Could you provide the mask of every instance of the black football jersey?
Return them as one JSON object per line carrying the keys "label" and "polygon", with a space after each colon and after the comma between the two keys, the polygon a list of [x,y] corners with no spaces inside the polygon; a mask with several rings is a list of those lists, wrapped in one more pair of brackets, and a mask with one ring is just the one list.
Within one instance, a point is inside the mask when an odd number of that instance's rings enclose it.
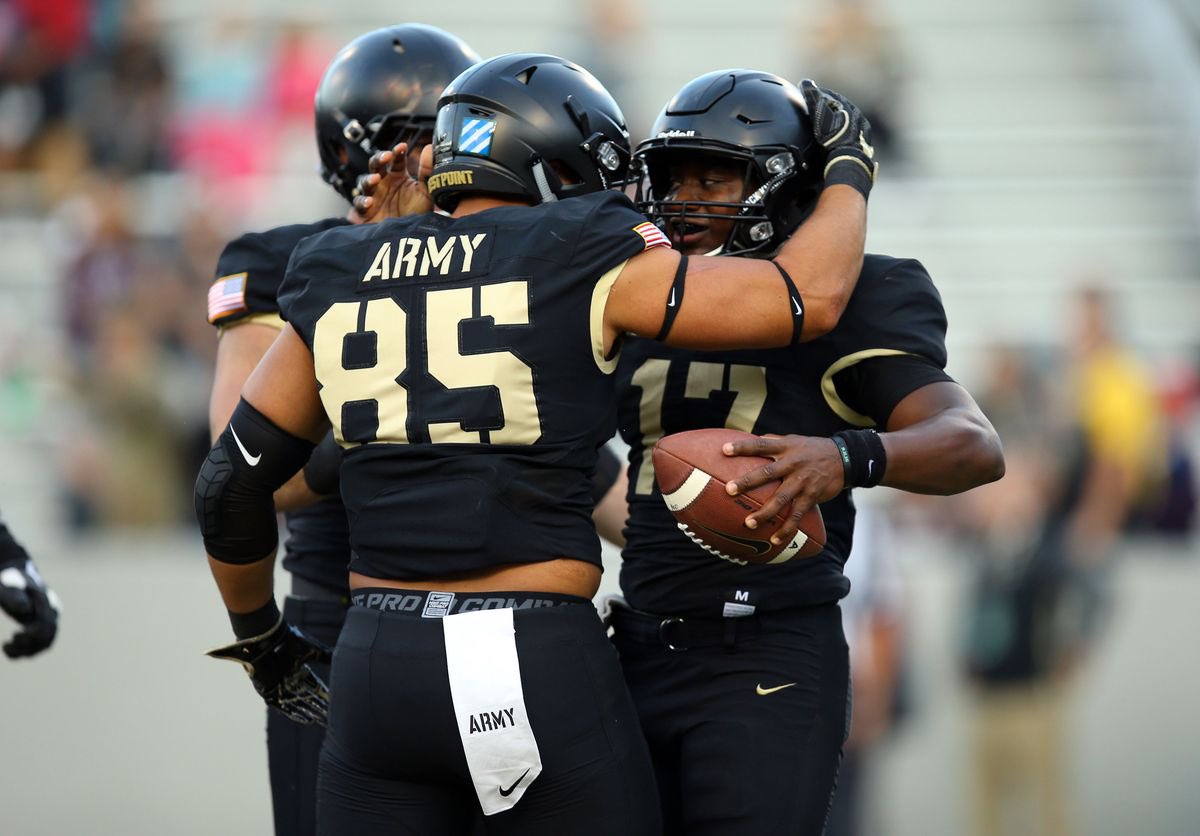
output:
{"label": "black football jersey", "polygon": [[630,447],[629,510],[620,587],[633,608],[657,613],[715,617],[725,612],[746,613],[749,606],[764,611],[838,600],[850,590],[841,570],[851,546],[854,510],[849,490],[821,505],[827,533],[827,547],[817,556],[784,564],[739,566],[712,558],[680,532],[655,483],[649,452],[661,436],[699,428],[728,427],[749,432],[827,436],[846,428],[883,427],[896,404],[915,389],[932,382],[951,379],[944,373],[946,320],[940,297],[925,269],[918,262],[868,254],[856,289],[840,322],[831,333],[803,345],[766,350],[700,352],[675,349],[644,339],[626,340],[618,366],[619,432]]}
{"label": "black football jersey", "polygon": [[351,522],[352,569],[369,576],[402,580],[443,577],[497,565],[570,557],[599,563],[599,544],[591,519],[591,488],[598,450],[614,430],[613,361],[603,357],[603,307],[623,262],[662,239],[621,193],[603,192],[534,207],[499,207],[457,219],[439,215],[392,219],[375,226],[334,229],[302,242],[294,252],[281,297],[282,314],[312,350],[321,398],[337,439],[346,449],[341,486]]}
{"label": "black football jersey", "polygon": [[[348,223],[345,219],[329,218],[314,223],[289,225],[243,235],[226,245],[218,261],[215,280],[209,291],[209,321],[220,329],[248,320],[281,326],[277,298],[292,251],[303,238]],[[304,509],[285,514],[289,536],[285,543],[284,567],[298,576],[332,589],[341,590],[347,587],[347,567],[349,559],[348,532],[345,509],[339,497],[330,497]]]}
{"label": "black football jersey", "polygon": [[214,281],[210,288],[208,299],[208,320],[215,326],[224,327],[249,318],[278,315],[279,309],[277,298],[292,251],[302,238],[349,223],[345,218],[328,218],[312,223],[287,225],[260,232],[247,233],[227,244],[219,258]]}

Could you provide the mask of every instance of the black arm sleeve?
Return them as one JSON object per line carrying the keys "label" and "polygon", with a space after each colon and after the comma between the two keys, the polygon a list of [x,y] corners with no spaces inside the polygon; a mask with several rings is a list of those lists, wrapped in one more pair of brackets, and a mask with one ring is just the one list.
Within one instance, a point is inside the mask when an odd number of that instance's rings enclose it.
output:
{"label": "black arm sleeve", "polygon": [[195,487],[195,510],[208,554],[220,561],[235,564],[251,563],[273,554],[278,538],[273,493],[305,465],[315,445],[285,432],[242,399],[235,410],[227,427],[214,445],[202,466]]}
{"label": "black arm sleeve", "polygon": [[850,409],[873,420],[877,429],[884,429],[896,405],[910,393],[930,383],[953,380],[944,370],[947,360],[945,341],[947,322],[940,295],[924,267],[917,260],[868,255],[864,261],[864,270],[851,301],[837,327],[824,340],[841,356],[834,365],[842,368],[831,376],[837,397]]}
{"label": "black arm sleeve", "polygon": [[953,383],[953,378],[929,359],[916,355],[899,355],[873,358],[862,361],[835,375],[834,381],[846,404],[859,413],[870,416],[881,430],[886,427],[891,414],[898,403],[914,391],[931,383],[948,381]]}

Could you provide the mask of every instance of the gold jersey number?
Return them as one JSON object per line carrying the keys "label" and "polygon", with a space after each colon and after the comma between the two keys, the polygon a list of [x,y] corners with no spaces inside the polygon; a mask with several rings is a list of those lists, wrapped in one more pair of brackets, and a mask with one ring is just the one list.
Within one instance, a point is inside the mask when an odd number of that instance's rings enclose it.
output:
{"label": "gold jersey number", "polygon": [[[374,400],[377,404],[378,428],[372,443],[408,443],[409,393],[398,380],[408,367],[407,349],[409,316],[393,298],[385,297],[362,301],[334,303],[318,320],[314,328],[313,351],[316,375],[321,385],[320,396],[339,445],[352,446],[343,435],[342,417],[344,404]],[[541,438],[541,428],[531,367],[509,350],[463,353],[458,341],[459,324],[474,317],[472,311],[475,294],[479,297],[479,316],[492,318],[495,325],[529,325],[528,282],[515,281],[483,286],[434,290],[427,292],[424,342],[427,347],[427,371],[449,390],[492,386],[497,389],[503,416],[502,427],[488,430],[488,444],[534,444]],[[460,421],[430,423],[428,431],[432,443],[483,443],[483,432],[464,430]],[[374,363],[346,368],[342,349],[348,335],[374,333]]]}
{"label": "gold jersey number", "polygon": [[[710,399],[719,392],[728,392],[734,395],[724,426],[751,433],[765,404],[767,393],[765,368],[760,366],[703,362],[676,361],[687,363],[687,370],[684,397],[691,399]],[[634,478],[635,494],[652,494],[654,475],[650,462],[652,448],[663,435],[663,406],[668,372],[672,361],[652,357],[641,365],[632,376],[631,383],[641,389],[639,415],[643,454]]]}

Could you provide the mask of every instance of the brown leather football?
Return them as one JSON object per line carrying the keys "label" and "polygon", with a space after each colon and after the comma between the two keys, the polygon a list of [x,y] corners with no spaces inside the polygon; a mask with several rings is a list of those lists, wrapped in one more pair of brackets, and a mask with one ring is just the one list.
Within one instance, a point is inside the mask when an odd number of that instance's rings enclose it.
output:
{"label": "brown leather football", "polygon": [[824,548],[826,532],[819,506],[804,515],[799,532],[789,543],[774,546],[769,538],[785,521],[779,514],[756,529],[747,528],[743,522],[749,514],[763,506],[779,486],[778,480],[736,496],[727,495],[725,483],[770,461],[766,458],[753,456],[726,456],[721,449],[726,442],[756,438],[750,434],[736,430],[711,428],[673,434],[661,438],[653,449],[652,459],[658,485],[665,502],[677,521],[681,531],[704,550],[718,557],[739,564],[778,564],[792,559],[814,556]]}

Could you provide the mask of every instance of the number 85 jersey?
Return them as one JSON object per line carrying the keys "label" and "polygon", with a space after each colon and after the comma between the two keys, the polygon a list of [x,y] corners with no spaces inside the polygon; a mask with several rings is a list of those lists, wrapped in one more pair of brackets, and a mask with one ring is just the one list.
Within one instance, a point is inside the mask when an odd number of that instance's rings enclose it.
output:
{"label": "number 85 jersey", "polygon": [[497,565],[569,557],[599,563],[599,545],[591,520],[590,480],[599,447],[614,433],[613,359],[604,358],[602,318],[607,295],[626,260],[662,240],[622,194],[603,192],[534,207],[499,207],[461,218],[427,215],[391,220],[377,225],[338,228],[304,240],[295,248],[280,299],[282,314],[312,351],[321,400],[338,442],[346,449],[341,482],[351,530],[351,569],[372,577],[403,579],[437,578]]}

